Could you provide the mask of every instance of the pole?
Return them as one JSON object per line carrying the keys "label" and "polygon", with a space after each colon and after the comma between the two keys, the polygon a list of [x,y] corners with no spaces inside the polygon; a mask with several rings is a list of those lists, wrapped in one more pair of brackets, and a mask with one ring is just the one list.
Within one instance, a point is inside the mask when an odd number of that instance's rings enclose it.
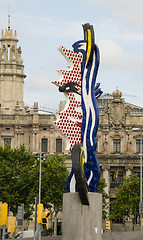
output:
{"label": "pole", "polygon": [[39,205],[41,202],[41,152],[39,158],[40,156],[40,163],[39,176]]}
{"label": "pole", "polygon": [[141,128],[141,132],[140,145],[140,231],[142,231],[142,130]]}
{"label": "pole", "polygon": [[3,225],[2,240],[5,240],[5,235],[6,225]]}
{"label": "pole", "polygon": [[132,131],[139,132],[140,132],[140,202],[139,206],[140,214],[140,231],[142,231],[142,208],[143,204],[142,199],[142,149],[143,151],[142,146],[142,134],[143,128],[133,128]]}
{"label": "pole", "polygon": [[23,240],[23,236],[24,226],[24,204],[21,204],[22,210],[22,240]]}
{"label": "pole", "polygon": [[[39,158],[40,156],[40,161],[39,174],[39,205],[41,201],[41,152],[40,155]],[[38,240],[41,240],[41,223],[38,223]]]}
{"label": "pole", "polygon": [[36,234],[37,218],[37,203],[38,197],[35,197],[35,213],[34,226],[34,240],[35,240]]}

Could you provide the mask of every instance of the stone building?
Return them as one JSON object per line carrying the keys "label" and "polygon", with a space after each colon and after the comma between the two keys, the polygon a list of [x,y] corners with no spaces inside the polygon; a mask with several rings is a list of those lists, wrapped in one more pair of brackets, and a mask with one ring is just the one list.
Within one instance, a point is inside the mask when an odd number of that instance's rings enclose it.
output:
{"label": "stone building", "polygon": [[[120,184],[123,180],[123,176],[128,176],[132,173],[134,173],[138,176],[140,176],[140,150],[141,132],[143,128],[143,108],[126,102],[122,97],[122,93],[117,89],[111,94],[103,94],[98,100],[99,113],[100,117],[99,126],[97,134],[97,156],[99,161],[101,172],[101,177],[105,178],[107,185],[106,190],[107,194],[111,196],[111,201],[115,198],[115,194]],[[70,155],[67,161],[67,165],[70,170],[71,167]],[[114,173],[117,173],[117,177],[115,181],[113,180]],[[140,131],[134,131],[135,129]]]}
{"label": "stone building", "polygon": [[[119,90],[115,90],[112,94],[104,94],[98,101],[99,110],[100,114],[100,120],[99,129],[97,134],[98,144],[98,148],[97,153],[99,161],[101,168],[101,176],[106,179],[107,185],[106,192],[111,195],[111,200],[115,197],[115,193],[119,185],[122,181],[124,176],[128,176],[132,172],[140,176],[140,150],[141,132],[135,131],[133,130],[137,129],[141,131],[143,127],[143,108],[124,102],[126,101],[122,98],[122,94]],[[116,170],[118,172],[118,176],[115,182],[113,179],[113,176]]]}
{"label": "stone building", "polygon": [[[23,61],[21,57],[21,47],[17,47],[18,41],[16,31],[14,33],[9,27],[4,31],[2,30],[0,42],[0,122],[0,145],[8,144],[13,148],[18,147],[22,144],[24,144],[27,150],[33,153],[45,152],[47,155],[57,153],[63,154],[66,158],[67,167],[70,171],[71,165],[71,157],[69,152],[66,148],[66,140],[62,133],[57,130],[53,124],[53,122],[56,118],[54,114],[39,114],[38,103],[34,103],[33,109],[30,109],[24,105],[23,96],[24,78],[25,78]],[[103,94],[98,100],[100,119],[99,127],[97,135],[98,145],[97,154],[101,170],[101,177],[105,178],[107,183],[106,191],[113,198],[115,197],[115,193],[124,176],[128,176],[132,171],[138,175],[139,175],[140,169],[140,133],[132,131],[135,128],[143,128],[143,108],[124,102],[126,101],[122,98],[122,94],[119,90],[115,90],[112,94]],[[113,181],[113,175],[117,169],[118,173],[117,181]]]}
{"label": "stone building", "polygon": [[17,46],[18,41],[16,31],[14,33],[9,27],[5,31],[5,33],[2,29],[0,43],[1,43],[0,50],[0,144],[2,145],[6,144],[11,146],[13,148],[18,147],[23,143],[28,151],[35,152],[45,152],[48,154],[57,153],[65,154],[69,152],[65,150],[65,140],[64,136],[60,132],[56,130],[53,124],[54,120],[56,119],[54,114],[39,114],[38,103],[34,103],[33,109],[28,109],[30,108],[24,106],[23,96],[24,80],[26,76],[24,73],[24,68],[23,61],[21,57],[21,47]]}

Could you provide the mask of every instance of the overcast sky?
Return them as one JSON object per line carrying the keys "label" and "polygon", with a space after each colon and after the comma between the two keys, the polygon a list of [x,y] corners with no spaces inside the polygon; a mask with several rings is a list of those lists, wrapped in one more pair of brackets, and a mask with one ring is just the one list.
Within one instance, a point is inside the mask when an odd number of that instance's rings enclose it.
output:
{"label": "overcast sky", "polygon": [[35,102],[39,102],[39,106],[48,108],[57,109],[60,101],[64,98],[63,94],[58,92],[58,88],[50,82],[60,79],[57,70],[62,69],[67,69],[68,64],[64,58],[57,49],[57,46],[63,46],[72,50],[72,45],[75,41],[83,39],[83,33],[82,24],[88,22],[94,26],[96,43],[100,50],[100,64],[97,81],[101,83],[101,87],[104,93],[112,93],[117,87],[123,94],[123,96],[127,102],[143,107],[143,18],[143,0],[122,0],[118,1],[112,0],[73,0],[71,1],[63,0],[1,0],[0,7],[0,29],[7,29],[8,15],[10,12],[11,18],[11,28],[17,31],[17,36],[19,40],[18,46],[22,47],[22,56],[24,63],[26,76],[24,90],[24,103],[30,106]]}

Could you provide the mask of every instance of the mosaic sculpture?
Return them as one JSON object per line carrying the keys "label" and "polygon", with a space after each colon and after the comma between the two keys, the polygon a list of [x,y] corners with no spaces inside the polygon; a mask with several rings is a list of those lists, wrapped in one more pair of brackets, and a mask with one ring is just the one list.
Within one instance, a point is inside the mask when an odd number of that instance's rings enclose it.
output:
{"label": "mosaic sculpture", "polygon": [[61,80],[53,82],[59,87],[59,91],[65,93],[67,101],[64,110],[58,113],[57,114],[57,119],[55,123],[57,126],[69,140],[72,162],[72,169],[67,181],[67,192],[76,192],[78,191],[82,204],[89,205],[88,196],[87,192],[97,192],[97,189],[100,178],[100,170],[96,154],[97,142],[96,136],[99,123],[99,113],[96,99],[102,94],[99,83],[96,83],[96,79],[99,63],[99,50],[94,41],[94,33],[93,26],[89,24],[83,24],[84,36],[84,40],[78,41],[72,45],[73,51],[67,49],[63,47],[58,48],[61,53],[66,59],[70,65],[70,69],[67,71],[63,70],[59,71],[61,76]]}

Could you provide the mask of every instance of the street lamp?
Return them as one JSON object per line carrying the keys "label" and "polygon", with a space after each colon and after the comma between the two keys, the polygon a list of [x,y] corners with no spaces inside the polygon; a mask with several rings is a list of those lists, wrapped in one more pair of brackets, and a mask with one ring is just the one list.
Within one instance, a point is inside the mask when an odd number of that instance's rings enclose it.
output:
{"label": "street lamp", "polygon": [[[45,158],[45,154],[40,152],[41,153],[37,154],[38,157],[37,158],[39,161],[39,201],[38,201],[40,205],[41,201],[41,160],[45,160],[44,156]],[[38,223],[38,240],[41,240],[41,223]]]}
{"label": "street lamp", "polygon": [[[39,173],[39,205],[41,202],[41,152],[39,155],[40,160]],[[38,239],[41,240],[41,223],[38,223]]]}
{"label": "street lamp", "polygon": [[[40,205],[41,201],[41,151],[40,153],[36,153],[36,159],[39,160],[39,197],[38,202]],[[38,223],[38,240],[41,240],[41,223]],[[35,238],[33,239],[35,240]]]}
{"label": "street lamp", "polygon": [[136,132],[140,132],[140,231],[142,231],[142,204],[143,206],[142,199],[142,133],[143,129],[141,128],[133,128],[132,131]]}

